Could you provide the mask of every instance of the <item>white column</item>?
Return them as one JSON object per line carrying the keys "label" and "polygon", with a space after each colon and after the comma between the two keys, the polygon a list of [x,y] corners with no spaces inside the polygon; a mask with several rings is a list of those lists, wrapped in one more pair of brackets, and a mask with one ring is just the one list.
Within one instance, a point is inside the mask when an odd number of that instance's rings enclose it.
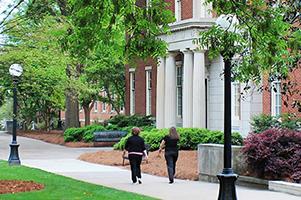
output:
{"label": "white column", "polygon": [[193,0],[193,18],[196,19],[200,19],[201,17],[201,1],[203,0]]}
{"label": "white column", "polygon": [[205,14],[209,11],[207,10],[208,4],[206,7],[205,2],[205,0],[193,0],[193,18],[195,19],[206,18],[207,16],[207,14]]}
{"label": "white column", "polygon": [[204,51],[195,51],[194,54],[194,61],[193,82],[193,127],[204,128],[205,128],[206,124],[206,106],[205,85],[205,56]]}
{"label": "white column", "polygon": [[189,50],[185,50],[183,51],[184,55],[184,59],[183,78],[183,127],[192,127],[192,119],[193,101],[192,103],[193,95],[193,52]]}
{"label": "white column", "polygon": [[177,54],[171,53],[170,52],[166,58],[165,83],[165,108],[164,112],[165,116],[164,123],[164,127],[167,128],[174,126],[176,126],[176,74],[175,55]]}
{"label": "white column", "polygon": [[161,57],[160,56],[159,61],[157,68],[157,86],[156,90],[157,94],[156,95],[156,127],[160,129],[163,128],[164,128],[164,113],[165,93],[164,95],[165,87],[165,58]]}

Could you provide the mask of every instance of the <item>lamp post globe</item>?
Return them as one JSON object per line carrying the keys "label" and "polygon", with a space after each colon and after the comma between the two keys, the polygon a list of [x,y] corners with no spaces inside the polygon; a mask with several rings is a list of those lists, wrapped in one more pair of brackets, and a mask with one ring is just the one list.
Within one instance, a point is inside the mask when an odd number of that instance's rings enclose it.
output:
{"label": "lamp post globe", "polygon": [[18,150],[19,144],[17,144],[17,91],[18,77],[20,77],[22,75],[23,71],[23,69],[21,65],[17,64],[10,65],[9,72],[13,79],[13,123],[12,139],[12,143],[10,145],[10,153],[8,161],[9,165],[20,165],[21,163],[19,157]]}
{"label": "lamp post globe", "polygon": [[23,69],[21,65],[19,64],[12,64],[9,69],[9,71],[10,75],[14,77],[18,77],[22,75],[23,71]]}
{"label": "lamp post globe", "polygon": [[[239,176],[233,172],[232,166],[231,131],[232,124],[231,123],[231,116],[232,118],[231,111],[231,62],[233,55],[234,57],[234,52],[224,52],[228,55],[223,55],[223,52],[221,53],[224,58],[224,167],[222,173],[217,175],[220,184],[218,200],[237,200],[236,193],[235,182]],[[216,23],[219,27],[225,31],[225,35],[228,32],[237,32],[237,27],[238,21],[235,15],[221,15],[217,18]]]}

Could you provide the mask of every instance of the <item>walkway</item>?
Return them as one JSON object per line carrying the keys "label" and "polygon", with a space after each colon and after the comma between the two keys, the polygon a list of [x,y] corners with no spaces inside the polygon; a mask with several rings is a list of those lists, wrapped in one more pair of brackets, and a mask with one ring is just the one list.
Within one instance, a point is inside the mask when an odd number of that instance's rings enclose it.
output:
{"label": "walkway", "polygon": [[[167,178],[144,174],[143,175],[143,184],[139,185],[132,185],[130,179],[130,171],[116,167],[93,164],[81,161],[76,159],[80,154],[87,152],[94,152],[100,149],[98,148],[70,148],[58,145],[54,145],[37,140],[22,137],[18,137],[18,142],[20,145],[19,152],[22,165],[41,169],[47,171],[81,180],[92,183],[106,186],[118,189],[137,193],[168,200],[216,200],[217,198],[219,185],[217,184],[195,181],[177,180],[176,178],[175,184],[169,186]],[[282,193],[273,192],[265,190],[260,190],[237,186],[237,191],[238,199],[243,200],[262,200],[300,200],[300,197],[298,197]],[[7,160],[9,153],[9,144],[11,140],[11,136],[0,131],[0,159]]]}

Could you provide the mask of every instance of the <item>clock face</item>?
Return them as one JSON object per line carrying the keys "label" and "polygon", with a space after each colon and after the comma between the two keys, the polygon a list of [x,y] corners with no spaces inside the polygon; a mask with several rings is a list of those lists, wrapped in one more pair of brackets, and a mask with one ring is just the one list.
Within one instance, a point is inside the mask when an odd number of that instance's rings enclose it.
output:
{"label": "clock face", "polygon": [[14,64],[10,66],[9,71],[10,75],[19,77],[19,75],[20,77],[23,71],[23,69],[21,65],[17,64]]}

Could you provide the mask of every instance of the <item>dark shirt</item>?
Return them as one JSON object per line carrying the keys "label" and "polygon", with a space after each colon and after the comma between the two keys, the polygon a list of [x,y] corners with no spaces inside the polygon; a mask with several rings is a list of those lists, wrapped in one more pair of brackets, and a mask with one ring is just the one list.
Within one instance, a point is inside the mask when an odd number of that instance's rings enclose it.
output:
{"label": "dark shirt", "polygon": [[134,135],[132,136],[130,136],[127,141],[125,145],[125,149],[130,153],[131,152],[140,152],[142,153],[145,149],[145,144],[143,138],[139,137],[141,136]]}
{"label": "dark shirt", "polygon": [[174,139],[170,138],[168,135],[163,138],[164,142],[165,140],[165,151],[178,151],[178,147],[177,142],[178,144],[179,139]]}

